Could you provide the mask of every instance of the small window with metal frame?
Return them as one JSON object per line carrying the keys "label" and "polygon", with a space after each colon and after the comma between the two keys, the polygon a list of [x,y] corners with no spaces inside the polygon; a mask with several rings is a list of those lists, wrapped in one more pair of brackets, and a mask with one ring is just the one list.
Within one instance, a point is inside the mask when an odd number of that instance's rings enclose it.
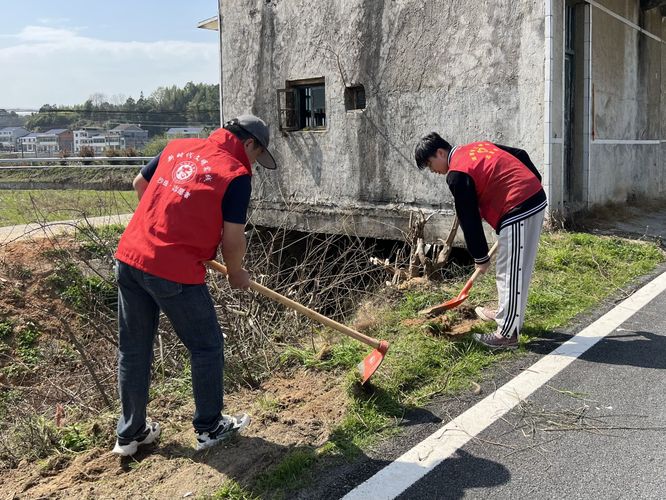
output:
{"label": "small window with metal frame", "polygon": [[322,76],[321,78],[302,80],[286,81],[286,88],[277,90],[279,120],[280,130],[285,131],[308,130],[321,130],[327,128],[326,114],[325,81]]}

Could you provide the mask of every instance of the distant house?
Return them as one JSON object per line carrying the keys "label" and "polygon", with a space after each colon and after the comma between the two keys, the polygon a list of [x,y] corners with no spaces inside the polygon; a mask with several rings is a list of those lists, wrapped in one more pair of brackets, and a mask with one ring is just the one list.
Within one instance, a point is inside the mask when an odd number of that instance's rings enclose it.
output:
{"label": "distant house", "polygon": [[59,150],[58,142],[58,138],[56,134],[49,132],[39,133],[35,135],[36,139],[34,143],[34,153],[38,156],[42,156],[46,157],[55,155]]}
{"label": "distant house", "polygon": [[[73,131],[66,129],[52,129],[42,134],[41,142],[39,136],[37,142],[39,147],[40,142],[47,148],[49,153],[66,152],[70,155],[73,151],[74,146],[73,141]],[[55,148],[52,147],[53,143],[55,143]]]}
{"label": "distant house", "polygon": [[104,133],[104,129],[95,127],[87,127],[73,131],[73,152],[75,155],[79,155],[82,147],[88,146],[92,148],[92,137],[97,136]]}
{"label": "distant house", "polygon": [[43,133],[31,133],[19,138],[20,149],[25,152],[33,153],[37,156],[44,156],[44,157],[56,155],[60,152],[66,152],[72,155],[73,149],[73,131],[65,129],[53,129]]}
{"label": "distant house", "polygon": [[0,150],[4,150],[13,151],[20,149],[19,139],[29,134],[29,131],[21,127],[5,127],[0,129]]}
{"label": "distant house", "polygon": [[121,124],[109,131],[110,135],[115,135],[124,138],[125,147],[140,150],[144,148],[148,141],[148,130],[143,130],[140,126],[133,124]]}
{"label": "distant house", "polygon": [[95,153],[95,156],[100,156],[104,155],[105,151],[110,149],[111,150],[125,149],[126,145],[124,137],[106,132],[106,133],[99,134],[91,137],[89,144],[93,149]]}
{"label": "distant house", "polygon": [[180,128],[172,128],[168,129],[166,134],[168,139],[181,138],[200,138],[205,137],[205,135],[203,127],[184,127]]}
{"label": "distant house", "polygon": [[28,153],[36,153],[37,150],[36,145],[37,137],[42,134],[38,133],[30,133],[18,139],[21,151]]}

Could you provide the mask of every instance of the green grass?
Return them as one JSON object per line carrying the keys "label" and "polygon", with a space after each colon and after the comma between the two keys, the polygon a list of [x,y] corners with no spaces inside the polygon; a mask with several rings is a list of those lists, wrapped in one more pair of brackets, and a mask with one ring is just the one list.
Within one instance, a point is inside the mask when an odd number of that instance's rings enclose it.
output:
{"label": "green grass", "polygon": [[41,358],[41,352],[37,345],[38,338],[41,336],[38,327],[32,321],[28,321],[23,329],[19,333],[17,337],[17,350],[22,360],[29,365],[35,365]]}
{"label": "green grass", "polygon": [[260,500],[260,497],[246,490],[235,481],[229,480],[224,483],[222,487],[209,497],[204,497],[216,500]]}
{"label": "green grass", "polygon": [[8,339],[12,335],[13,329],[13,325],[11,322],[7,321],[1,321],[0,324],[0,341],[4,341]]}
{"label": "green grass", "polygon": [[[390,348],[381,367],[366,386],[361,386],[353,368],[369,350],[356,342],[344,340],[323,360],[307,349],[289,349],[283,356],[283,362],[298,362],[312,369],[328,370],[343,368],[348,371],[345,382],[349,396],[349,410],[343,421],[333,432],[328,443],[318,450],[317,456],[341,455],[351,459],[368,446],[399,431],[398,423],[408,410],[426,405],[435,395],[460,393],[482,378],[484,369],[500,361],[522,355],[532,336],[550,336],[555,329],[563,327],[577,315],[597,306],[605,299],[622,293],[622,289],[635,279],[650,272],[665,259],[663,252],[653,244],[574,233],[543,234],[531,287],[521,345],[519,352],[493,354],[475,344],[468,336],[458,337],[453,341],[434,335],[421,325],[406,326],[404,320],[416,318],[419,310],[455,296],[466,281],[468,273],[458,279],[442,283],[430,289],[406,292],[398,303],[387,304],[384,310],[379,312],[380,321],[369,334],[374,337],[389,340]],[[494,269],[476,282],[466,305],[493,305],[496,300]],[[294,467],[299,468],[298,477],[303,477],[318,460],[304,460],[300,463],[285,465],[295,474]],[[289,487],[292,477],[277,476],[271,487],[279,490]],[[492,331],[493,325],[473,325],[472,331]],[[460,311],[449,311],[452,320],[460,319]]]}
{"label": "green grass", "polygon": [[291,489],[301,486],[310,467],[316,461],[316,454],[314,450],[310,449],[300,449],[289,452],[281,462],[260,476],[256,482],[256,487],[262,492],[279,490],[287,486]]}
{"label": "green grass", "polygon": [[351,368],[355,366],[363,359],[364,353],[364,349],[363,345],[346,338],[337,343],[324,353],[315,353],[310,349],[305,349],[292,346],[287,347],[280,355],[280,361],[284,364],[297,363],[309,368],[316,368],[321,370],[328,371],[339,368]]}
{"label": "green grass", "polygon": [[0,227],[37,222],[49,222],[87,217],[131,213],[137,205],[136,193],[129,191],[58,190],[0,190]]}

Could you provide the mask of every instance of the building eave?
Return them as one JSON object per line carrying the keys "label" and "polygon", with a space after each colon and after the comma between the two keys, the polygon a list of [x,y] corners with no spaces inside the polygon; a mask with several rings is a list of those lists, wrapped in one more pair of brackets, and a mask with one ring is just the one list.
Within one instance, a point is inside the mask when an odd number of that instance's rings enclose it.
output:
{"label": "building eave", "polygon": [[202,21],[198,23],[197,27],[202,29],[206,29],[216,31],[220,30],[219,29],[218,17],[216,16],[215,16]]}

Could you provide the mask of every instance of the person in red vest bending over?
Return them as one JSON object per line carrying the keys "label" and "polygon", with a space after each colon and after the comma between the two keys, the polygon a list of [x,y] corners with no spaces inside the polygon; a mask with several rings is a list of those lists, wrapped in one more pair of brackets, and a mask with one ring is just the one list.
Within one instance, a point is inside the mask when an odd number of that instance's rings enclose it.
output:
{"label": "person in red vest bending over", "polygon": [[250,283],[248,272],[241,266],[247,246],[244,231],[251,191],[252,165],[257,161],[266,168],[273,169],[277,166],[268,149],[270,128],[260,119],[251,115],[242,115],[216,130],[206,139],[178,139],[171,141],[159,155],[144,166],[132,183],[141,201],[120,240],[116,254],[117,264],[119,336],[118,377],[121,411],[117,426],[117,440],[113,452],[123,456],[134,455],[139,446],[153,442],[160,434],[159,424],[146,418],[154,340],[160,311],[168,317],[176,333],[191,354],[191,371],[195,408],[193,423],[199,450],[210,447],[233,435],[249,424],[248,414],[236,416],[223,415],[223,337],[205,279],[204,262],[214,258],[219,244],[228,270],[228,280],[232,288],[247,289]]}
{"label": "person in red vest bending over", "polygon": [[474,259],[477,269],[485,273],[490,265],[487,243],[482,225],[482,218],[496,231],[499,244],[496,265],[496,276],[498,295],[498,308],[494,310],[477,306],[476,313],[483,320],[497,322],[497,330],[489,334],[474,334],[475,340],[493,349],[512,349],[518,347],[518,335],[523,325],[530,281],[534,266],[547,201],[541,182],[541,176],[525,151],[485,141],[453,147],[435,132],[421,138],[415,149],[415,160],[419,169],[429,168],[433,173],[446,175],[467,247]]}

